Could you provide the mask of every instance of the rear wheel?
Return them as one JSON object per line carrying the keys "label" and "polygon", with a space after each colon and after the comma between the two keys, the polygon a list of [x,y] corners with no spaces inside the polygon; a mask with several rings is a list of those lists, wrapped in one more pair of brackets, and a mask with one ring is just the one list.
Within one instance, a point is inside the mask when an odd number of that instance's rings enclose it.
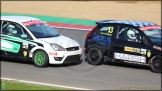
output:
{"label": "rear wheel", "polygon": [[151,71],[157,73],[161,73],[162,72],[161,69],[162,64],[162,60],[161,56],[157,55],[155,56],[153,56],[150,61],[150,65]]}
{"label": "rear wheel", "polygon": [[102,54],[100,50],[96,48],[91,48],[88,52],[88,62],[93,65],[98,65],[102,63],[103,62],[103,58]]}
{"label": "rear wheel", "polygon": [[49,60],[48,56],[46,52],[42,50],[38,50],[36,51],[35,51],[32,59],[34,63],[35,66],[38,67],[42,67],[40,68],[48,66],[49,62]]}

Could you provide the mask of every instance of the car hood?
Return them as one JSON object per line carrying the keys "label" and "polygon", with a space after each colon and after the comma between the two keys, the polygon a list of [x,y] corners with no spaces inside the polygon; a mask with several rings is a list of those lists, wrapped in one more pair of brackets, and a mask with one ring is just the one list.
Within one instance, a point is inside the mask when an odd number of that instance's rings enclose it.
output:
{"label": "car hood", "polygon": [[62,46],[62,47],[67,48],[77,46],[79,46],[79,43],[72,39],[62,35],[61,36],[46,38],[38,38],[39,40],[50,43],[51,45],[51,43],[55,43]]}

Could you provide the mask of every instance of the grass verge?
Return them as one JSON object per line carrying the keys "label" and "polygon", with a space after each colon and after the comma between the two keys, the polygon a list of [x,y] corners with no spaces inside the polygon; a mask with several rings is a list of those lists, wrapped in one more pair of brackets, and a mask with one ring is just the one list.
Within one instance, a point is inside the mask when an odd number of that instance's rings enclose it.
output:
{"label": "grass verge", "polygon": [[47,86],[37,85],[33,84],[29,84],[21,82],[13,81],[1,81],[1,90],[66,90],[70,91],[68,89],[58,88]]}

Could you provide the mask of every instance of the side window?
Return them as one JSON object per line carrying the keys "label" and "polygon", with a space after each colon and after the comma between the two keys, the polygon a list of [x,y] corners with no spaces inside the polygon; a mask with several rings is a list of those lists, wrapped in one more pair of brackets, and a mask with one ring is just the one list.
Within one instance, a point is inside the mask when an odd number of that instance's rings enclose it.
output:
{"label": "side window", "polygon": [[2,28],[2,34],[8,35],[16,37],[24,38],[28,38],[29,34],[26,32],[22,26],[16,23],[7,21],[3,21]]}
{"label": "side window", "polygon": [[101,35],[105,35],[110,37],[113,36],[115,28],[117,27],[113,26],[104,26],[100,29],[99,34]]}
{"label": "side window", "polygon": [[118,33],[118,39],[129,41],[134,42],[141,42],[139,41],[143,40],[141,34],[138,32],[139,31],[134,28],[125,26],[121,26]]}

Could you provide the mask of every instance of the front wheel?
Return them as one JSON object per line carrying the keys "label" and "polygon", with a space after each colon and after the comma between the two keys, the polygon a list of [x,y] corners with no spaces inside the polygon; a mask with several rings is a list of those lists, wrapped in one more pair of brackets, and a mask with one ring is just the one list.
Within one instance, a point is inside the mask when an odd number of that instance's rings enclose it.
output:
{"label": "front wheel", "polygon": [[101,51],[97,48],[91,48],[88,52],[88,62],[93,65],[98,65],[102,63],[103,61],[103,57]]}
{"label": "front wheel", "polygon": [[36,67],[40,67],[40,68],[48,66],[49,62],[49,60],[48,56],[46,52],[42,50],[38,50],[34,52],[32,60],[33,60],[34,64]]}
{"label": "front wheel", "polygon": [[161,56],[157,55],[153,57],[152,57],[150,61],[150,65],[151,71],[157,73],[161,73],[162,71],[161,70],[162,62],[161,64],[162,59]]}

